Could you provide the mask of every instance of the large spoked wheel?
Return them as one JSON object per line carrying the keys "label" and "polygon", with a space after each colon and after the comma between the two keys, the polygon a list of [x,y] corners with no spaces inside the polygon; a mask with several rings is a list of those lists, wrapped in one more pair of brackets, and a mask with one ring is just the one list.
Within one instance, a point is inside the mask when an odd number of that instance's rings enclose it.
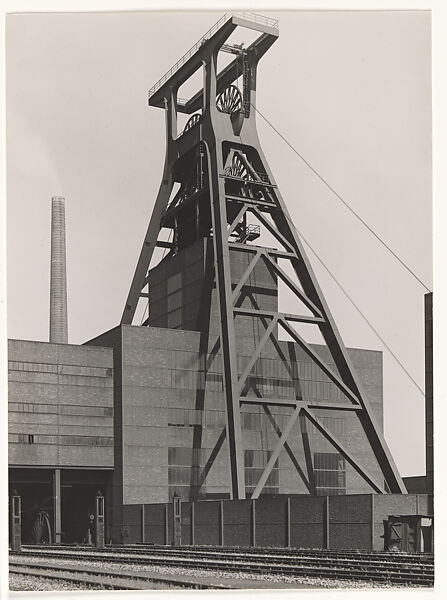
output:
{"label": "large spoked wheel", "polygon": [[36,515],[33,525],[31,535],[33,544],[52,544],[52,536],[50,520],[49,514],[45,511],[39,511]]}
{"label": "large spoked wheel", "polygon": [[185,126],[183,132],[184,133],[196,125],[201,121],[201,116],[199,113],[195,113],[190,117]]}
{"label": "large spoked wheel", "polygon": [[229,85],[217,98],[216,105],[219,111],[228,114],[232,114],[242,109],[242,97],[241,93],[237,87],[233,85]]}
{"label": "large spoked wheel", "polygon": [[225,175],[242,179],[249,180],[250,178],[248,171],[246,167],[237,154],[235,154],[232,159],[232,164],[225,169]]}

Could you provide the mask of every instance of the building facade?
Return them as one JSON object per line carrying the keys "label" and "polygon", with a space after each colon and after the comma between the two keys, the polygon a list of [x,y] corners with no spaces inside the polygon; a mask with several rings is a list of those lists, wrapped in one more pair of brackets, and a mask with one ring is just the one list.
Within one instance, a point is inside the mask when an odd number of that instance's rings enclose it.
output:
{"label": "building facade", "polygon": [[[24,540],[36,539],[42,512],[47,514],[53,540],[83,541],[85,523],[98,490],[106,496],[107,539],[119,542],[126,527],[125,506],[168,502],[175,491],[185,501],[230,498],[229,450],[226,435],[226,415],[216,291],[208,272],[213,260],[206,240],[201,240],[151,271],[150,326],[121,325],[81,346],[9,340],[10,489],[22,495],[24,514]],[[344,402],[343,393],[295,342],[279,339],[276,332],[265,346],[250,375],[244,393],[247,400],[241,410],[244,457],[245,493],[249,499],[290,417],[293,408],[279,404],[265,411],[258,405],[250,405],[249,400],[257,396],[294,401],[298,398],[320,406],[319,417],[327,429],[339,439],[370,475],[380,480],[380,469],[355,412],[330,410],[330,404]],[[297,420],[260,494],[334,495],[368,493],[374,491],[349,462],[321,434],[315,426],[303,417]],[[348,350],[378,423],[382,429],[382,354],[376,351],[354,349]],[[262,263],[255,268],[243,289],[244,302],[277,311],[278,284]],[[240,315],[236,328],[239,348],[238,370],[241,374],[262,333],[252,317]],[[233,254],[233,277],[245,269],[248,253]],[[312,346],[327,363],[330,359],[326,347]]]}

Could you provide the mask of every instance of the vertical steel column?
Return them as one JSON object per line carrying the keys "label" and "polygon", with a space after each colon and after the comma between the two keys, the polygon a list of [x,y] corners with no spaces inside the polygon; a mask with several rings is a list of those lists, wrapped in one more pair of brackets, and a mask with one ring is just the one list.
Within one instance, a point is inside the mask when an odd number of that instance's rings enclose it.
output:
{"label": "vertical steel column", "polygon": [[[206,144],[208,152],[211,211],[212,216],[214,256],[216,275],[216,284],[219,300],[221,341],[223,364],[223,373],[227,410],[227,436],[229,444],[230,469],[231,477],[231,498],[236,499],[245,499],[244,452],[242,442],[236,342],[235,336],[230,261],[230,250],[228,244],[226,206],[224,181],[219,175],[223,167],[222,149],[219,140],[214,139],[207,140]],[[215,104],[216,89],[217,53],[213,53],[205,69],[207,96]]]}
{"label": "vertical steel column", "polygon": [[168,100],[165,99],[166,154],[163,174],[154,207],[133,278],[121,319],[121,324],[131,324],[135,313],[144,283],[156,245],[157,240],[160,229],[160,221],[163,213],[168,203],[173,186],[172,161],[171,156],[172,150],[173,128],[176,130],[176,118],[173,114],[174,108],[174,103],[172,89]]}
{"label": "vertical steel column", "polygon": [[66,250],[65,227],[65,200],[61,197],[52,197],[52,204],[51,229],[51,263],[50,286],[50,314],[49,341],[56,343],[67,343],[68,337],[67,300],[66,277]]}
{"label": "vertical steel column", "polygon": [[53,476],[53,496],[54,518],[54,540],[56,544],[61,543],[61,481],[61,474],[60,469],[54,469]]}

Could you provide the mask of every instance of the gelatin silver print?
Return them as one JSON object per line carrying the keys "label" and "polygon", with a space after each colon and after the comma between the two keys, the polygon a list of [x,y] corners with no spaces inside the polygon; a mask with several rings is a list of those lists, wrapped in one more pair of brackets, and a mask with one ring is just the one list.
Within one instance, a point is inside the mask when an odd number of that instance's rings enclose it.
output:
{"label": "gelatin silver print", "polygon": [[6,15],[6,67],[8,258],[9,590],[290,590],[340,588],[420,589],[434,586],[431,111],[431,11],[272,11],[175,11],[12,13]]}

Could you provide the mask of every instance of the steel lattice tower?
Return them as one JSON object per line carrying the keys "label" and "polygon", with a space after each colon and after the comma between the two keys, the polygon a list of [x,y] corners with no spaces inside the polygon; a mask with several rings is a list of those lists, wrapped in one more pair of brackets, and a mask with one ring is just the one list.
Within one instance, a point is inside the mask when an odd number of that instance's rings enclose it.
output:
{"label": "steel lattice tower", "polygon": [[[167,138],[166,155],[162,181],[121,320],[121,324],[132,324],[139,299],[148,297],[149,266],[156,246],[168,248],[171,256],[201,237],[212,238],[215,276],[220,314],[220,343],[222,355],[231,476],[231,497],[245,498],[243,441],[241,431],[241,403],[259,404],[271,420],[270,405],[292,406],[290,418],[282,431],[277,428],[278,442],[252,495],[255,499],[261,491],[298,418],[308,420],[376,492],[406,493],[405,487],[372,412],[322,292],[260,146],[255,118],[257,69],[259,61],[279,36],[277,21],[246,13],[225,15],[149,92],[149,106],[165,109]],[[347,402],[310,402],[297,395],[294,401],[244,395],[245,384],[263,348],[279,327],[288,334],[344,395]],[[308,308],[308,315],[292,314],[241,307],[240,292],[256,265],[260,261],[294,293],[298,305]],[[378,481],[365,470],[355,457],[323,423],[317,415],[318,409],[355,411],[383,475],[383,481]],[[259,319],[264,328],[255,350],[242,372],[238,374],[235,320],[239,314]],[[318,327],[328,347],[335,369],[328,366],[305,339],[292,327],[293,322],[311,324]],[[230,257],[232,251],[253,253],[248,266],[236,285],[232,284]],[[199,69],[203,69],[203,88],[185,102],[176,97],[179,89]],[[259,32],[259,37],[247,47],[225,43],[238,26]],[[258,237],[261,228],[273,236],[281,249],[254,246],[249,243]],[[219,73],[217,67],[218,52],[230,52],[236,57]],[[161,227],[171,228],[175,234],[172,242],[157,241]],[[177,119],[179,112],[191,115],[183,131],[177,132]],[[289,276],[279,261],[289,261],[296,278]],[[188,207],[191,218],[182,220],[180,208]],[[180,184],[178,191],[172,196],[174,183]],[[240,78],[242,90],[235,85]],[[257,223],[248,223],[248,216]]]}

